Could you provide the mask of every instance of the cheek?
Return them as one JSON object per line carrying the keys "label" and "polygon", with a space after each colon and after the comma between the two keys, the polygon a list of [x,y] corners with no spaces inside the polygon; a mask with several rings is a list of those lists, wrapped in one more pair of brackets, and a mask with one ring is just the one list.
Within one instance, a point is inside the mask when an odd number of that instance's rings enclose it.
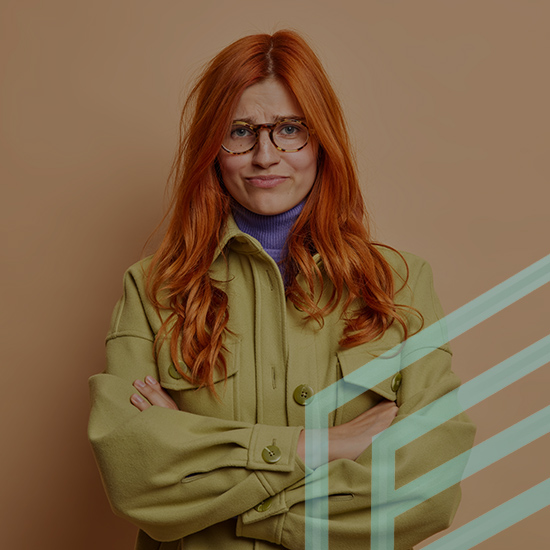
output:
{"label": "cheek", "polygon": [[241,159],[237,156],[224,156],[218,158],[221,173],[225,183],[226,182],[234,178],[240,171],[242,167]]}
{"label": "cheek", "polygon": [[311,183],[312,185],[317,171],[317,158],[316,151],[308,151],[307,154],[293,160],[294,167],[296,171],[302,174],[307,180],[311,179]]}

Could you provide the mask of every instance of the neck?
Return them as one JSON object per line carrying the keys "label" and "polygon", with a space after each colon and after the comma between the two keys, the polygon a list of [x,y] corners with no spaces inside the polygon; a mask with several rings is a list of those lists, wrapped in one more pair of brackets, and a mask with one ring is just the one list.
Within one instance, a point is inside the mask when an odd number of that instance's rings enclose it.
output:
{"label": "neck", "polygon": [[235,201],[232,201],[232,210],[235,221],[240,230],[250,235],[258,240],[266,252],[278,263],[283,259],[286,253],[285,248],[286,241],[290,230],[296,221],[302,210],[306,200],[305,199],[286,212],[274,215],[263,215],[255,213],[247,209]]}

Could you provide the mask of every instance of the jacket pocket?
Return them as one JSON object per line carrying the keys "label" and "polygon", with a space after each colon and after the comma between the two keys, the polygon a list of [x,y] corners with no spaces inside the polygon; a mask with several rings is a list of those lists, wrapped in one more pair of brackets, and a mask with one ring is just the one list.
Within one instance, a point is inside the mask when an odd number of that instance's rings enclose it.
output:
{"label": "jacket pocket", "polygon": [[[215,395],[206,387],[199,388],[197,384],[192,383],[182,377],[167,354],[163,354],[159,361],[159,374],[161,386],[167,391],[178,406],[180,410],[196,414],[227,419],[235,419],[239,416],[236,407],[238,406],[237,391],[237,380],[239,368],[240,338],[230,335],[225,342],[227,350],[224,355],[226,359],[227,378],[217,368],[213,376]],[[180,360],[181,369],[185,372],[188,367]]]}
{"label": "jacket pocket", "polygon": [[337,352],[340,375],[343,379],[339,382],[338,393],[338,402],[342,405],[336,410],[335,419],[335,426],[352,420],[384,399],[392,401],[399,401],[399,390],[401,383],[402,375],[400,371],[402,354],[401,347],[389,349],[385,346],[376,347],[366,345]]}

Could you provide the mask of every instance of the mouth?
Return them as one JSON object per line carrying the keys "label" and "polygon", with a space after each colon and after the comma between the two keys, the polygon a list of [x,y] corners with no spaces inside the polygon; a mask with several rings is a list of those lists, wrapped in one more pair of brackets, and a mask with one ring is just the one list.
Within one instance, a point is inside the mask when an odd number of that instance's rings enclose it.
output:
{"label": "mouth", "polygon": [[265,175],[263,176],[257,176],[245,178],[246,182],[250,185],[258,188],[269,189],[275,187],[280,184],[285,182],[289,178],[285,176],[273,175]]}

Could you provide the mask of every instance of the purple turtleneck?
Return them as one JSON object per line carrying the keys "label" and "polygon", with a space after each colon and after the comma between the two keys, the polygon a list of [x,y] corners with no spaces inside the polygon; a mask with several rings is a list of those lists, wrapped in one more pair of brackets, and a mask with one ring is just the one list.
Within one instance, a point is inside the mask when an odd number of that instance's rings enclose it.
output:
{"label": "purple turtleneck", "polygon": [[255,213],[247,209],[235,201],[232,201],[232,211],[235,222],[241,231],[250,235],[258,240],[264,249],[274,260],[281,267],[279,263],[284,257],[284,249],[288,234],[291,228],[297,219],[302,210],[306,200],[304,200],[286,212],[274,215],[263,215]]}

